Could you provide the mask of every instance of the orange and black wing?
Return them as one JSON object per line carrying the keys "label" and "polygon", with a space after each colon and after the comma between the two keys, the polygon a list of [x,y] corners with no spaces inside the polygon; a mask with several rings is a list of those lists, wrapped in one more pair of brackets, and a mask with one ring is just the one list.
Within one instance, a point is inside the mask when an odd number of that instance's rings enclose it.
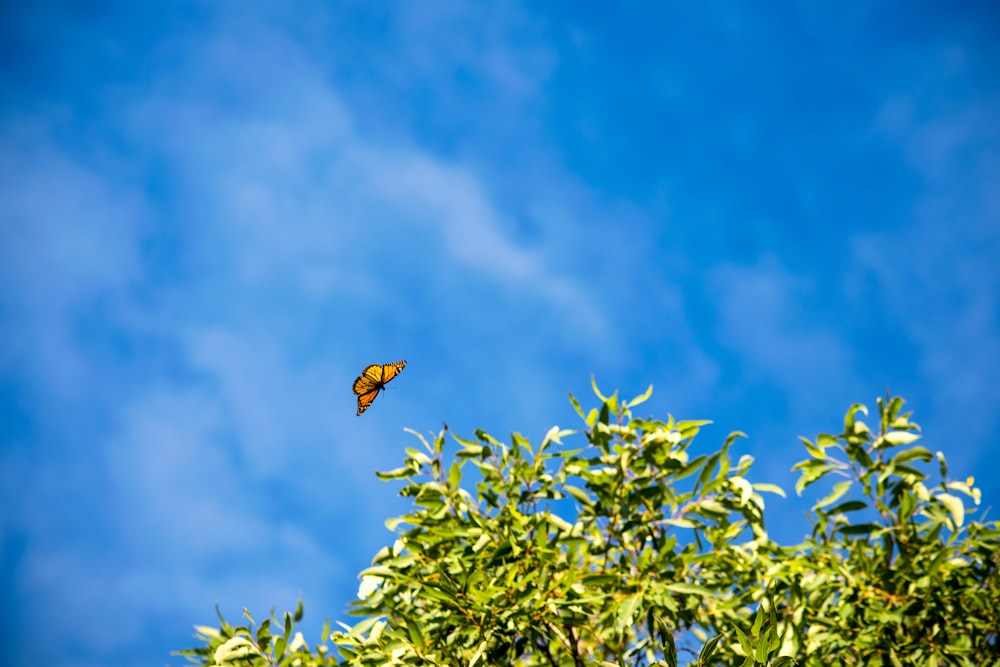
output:
{"label": "orange and black wing", "polygon": [[382,382],[383,385],[387,383],[397,376],[403,369],[406,365],[406,360],[396,362],[382,365],[382,371],[383,375]]}
{"label": "orange and black wing", "polygon": [[406,364],[405,360],[386,364],[374,364],[367,366],[355,380],[352,387],[353,391],[358,397],[358,404],[357,415],[360,415],[370,407],[374,400],[387,383],[399,374]]}

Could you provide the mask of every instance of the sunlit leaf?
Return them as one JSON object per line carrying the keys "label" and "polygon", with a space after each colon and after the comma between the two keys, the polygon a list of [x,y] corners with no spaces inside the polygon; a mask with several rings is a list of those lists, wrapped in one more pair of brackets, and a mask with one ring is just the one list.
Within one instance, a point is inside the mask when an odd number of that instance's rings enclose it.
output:
{"label": "sunlit leaf", "polygon": [[848,480],[834,484],[832,492],[817,502],[815,506],[818,507],[824,507],[837,501],[850,490],[853,483]]}
{"label": "sunlit leaf", "polygon": [[962,526],[964,522],[965,511],[964,504],[958,497],[948,493],[941,492],[933,496],[947,509],[956,528]]}

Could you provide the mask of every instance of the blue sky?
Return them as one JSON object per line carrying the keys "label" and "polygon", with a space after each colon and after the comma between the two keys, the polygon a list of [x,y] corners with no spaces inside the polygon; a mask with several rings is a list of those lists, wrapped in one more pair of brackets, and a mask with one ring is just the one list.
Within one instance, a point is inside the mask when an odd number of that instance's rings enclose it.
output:
{"label": "blue sky", "polygon": [[[192,625],[213,622],[216,601],[228,615],[289,608],[302,596],[313,641],[324,616],[344,621],[359,571],[390,538],[382,522],[406,507],[372,470],[393,468],[414,440],[401,429],[517,432],[537,441],[551,425],[577,426],[566,392],[592,405],[588,376],[629,396],[656,388],[639,414],[713,419],[699,446],[716,448],[731,429],[749,433],[738,452],[757,456],[755,480],[792,484],[789,469],[802,455],[796,436],[837,430],[846,407],[890,391],[905,396],[932,449],[944,449],[957,477],[975,473],[987,506],[1000,502],[996,443],[1000,429],[1000,64],[997,11],[988,3],[865,3],[854,5],[702,3],[283,2],[7,3],[0,22],[0,611],[9,663],[67,666],[181,664],[168,651],[192,645]],[[367,363],[399,360],[410,364],[367,414],[357,418],[350,383]],[[806,531],[802,500],[769,503],[776,537],[793,543]]]}

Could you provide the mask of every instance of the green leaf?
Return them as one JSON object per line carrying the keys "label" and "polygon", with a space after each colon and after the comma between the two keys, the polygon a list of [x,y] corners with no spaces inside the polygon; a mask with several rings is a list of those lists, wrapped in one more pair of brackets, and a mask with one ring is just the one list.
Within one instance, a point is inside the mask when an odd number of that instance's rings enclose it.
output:
{"label": "green leaf", "polygon": [[562,490],[585,506],[592,507],[595,503],[594,499],[589,496],[585,491],[577,487],[567,484],[562,486]]}
{"label": "green leaf", "polygon": [[759,605],[756,612],[754,621],[751,628],[751,634],[758,638],[763,625],[765,616],[765,611],[763,605]]}
{"label": "green leaf", "polygon": [[866,415],[868,414],[867,407],[862,404],[858,404],[856,403],[851,406],[845,415],[844,424],[844,432],[849,435],[855,433],[855,413],[859,412],[859,411]]}
{"label": "green leaf", "polygon": [[270,646],[271,635],[270,630],[271,620],[268,618],[262,622],[257,631],[256,636],[256,642],[258,646],[265,647]]}
{"label": "green leaf", "polygon": [[[573,524],[572,524],[556,514],[550,514],[546,516],[548,521],[560,531],[565,534],[570,534],[573,530]],[[480,539],[487,538],[488,540],[488,535],[484,534]]]}
{"label": "green leaf", "polygon": [[766,664],[769,651],[769,646],[767,641],[762,638],[758,638],[758,642],[754,657],[757,663],[762,665]]}
{"label": "green leaf", "polygon": [[260,651],[250,640],[243,636],[237,636],[230,639],[217,648],[214,653],[213,658],[216,663],[222,664],[261,655]]}
{"label": "green leaf", "polygon": [[732,626],[737,634],[737,638],[744,653],[752,662],[754,652],[753,647],[747,636],[741,628],[737,625],[733,624]]}
{"label": "green leaf", "polygon": [[824,507],[840,499],[852,486],[853,482],[849,480],[835,483],[831,493],[816,503],[815,507],[817,508]]}
{"label": "green leaf", "polygon": [[713,656],[715,655],[718,645],[722,638],[721,633],[708,640],[703,646],[700,652],[698,661],[700,665],[709,665]]}
{"label": "green leaf", "polygon": [[767,483],[757,483],[752,485],[754,490],[774,493],[783,498],[787,498],[785,491],[778,485]]}
{"label": "green leaf", "polygon": [[479,661],[488,645],[488,638],[481,640],[477,648],[477,649],[469,661],[469,667],[474,667]]}
{"label": "green leaf", "polygon": [[961,527],[964,522],[965,511],[964,504],[960,498],[948,493],[941,492],[933,496],[947,509],[956,528]]}
{"label": "green leaf", "polygon": [[866,535],[880,528],[877,524],[866,523],[865,524],[839,526],[838,531],[845,535]]}
{"label": "green leaf", "polygon": [[421,648],[425,645],[425,641],[419,625],[414,618],[405,618],[404,620],[408,637],[411,643],[416,647]]}
{"label": "green leaf", "polygon": [[653,390],[653,386],[651,383],[643,394],[632,399],[630,402],[626,403],[626,407],[630,409],[645,402],[651,397]]}
{"label": "green leaf", "polygon": [[749,481],[742,477],[733,477],[728,481],[738,490],[740,497],[740,507],[745,506],[752,496],[753,494],[753,488]]}
{"label": "green leaf", "polygon": [[837,446],[837,438],[828,434],[821,434],[817,437],[816,446],[824,451],[828,448]]}
{"label": "green leaf", "polygon": [[626,598],[618,607],[616,614],[616,626],[619,631],[623,631],[635,624],[635,614],[642,601],[642,595],[634,595]]}
{"label": "green leaf", "polygon": [[810,455],[815,458],[824,458],[824,453],[822,449],[816,446],[808,439],[802,436],[798,436],[800,440],[806,448]]}
{"label": "green leaf", "polygon": [[601,402],[607,404],[608,398],[602,395],[596,383],[596,380],[593,374],[591,374],[591,386],[593,391],[597,397]]}
{"label": "green leaf", "polygon": [[839,504],[827,510],[827,514],[832,515],[848,512],[857,511],[868,508],[868,504],[865,502],[857,500],[851,500]]}
{"label": "green leaf", "polygon": [[715,470],[722,452],[716,452],[708,457],[699,474],[696,486],[703,487],[712,475]]}
{"label": "green leaf", "polygon": [[823,460],[813,459],[807,459],[796,464],[792,469],[801,471],[800,477],[796,483],[796,489],[797,495],[801,495],[802,491],[807,487],[825,476],[835,469],[834,465]]}
{"label": "green leaf", "polygon": [[410,466],[405,466],[383,472],[376,470],[375,473],[378,479],[385,481],[395,479],[410,477],[418,474],[419,470]]}
{"label": "green leaf", "polygon": [[674,583],[668,584],[664,587],[671,592],[689,594],[707,597],[713,595],[712,591],[704,587],[697,585],[684,582],[676,582]]}
{"label": "green leaf", "polygon": [[917,446],[900,452],[889,460],[896,464],[901,464],[916,460],[928,462],[935,457],[927,448],[921,446]]}
{"label": "green leaf", "polygon": [[460,485],[462,475],[461,466],[458,460],[455,460],[452,464],[449,471],[448,480],[449,485],[453,488],[458,488]]}
{"label": "green leaf", "polygon": [[409,459],[414,461],[423,465],[429,465],[432,463],[432,459],[423,452],[414,448],[406,448],[405,451]]}
{"label": "green leaf", "polygon": [[689,476],[699,469],[706,458],[706,455],[700,455],[692,460],[674,475],[674,480],[678,481]]}
{"label": "green leaf", "polygon": [[939,464],[939,472],[942,479],[946,478],[948,474],[948,468],[945,456],[940,450],[936,454]]}
{"label": "green leaf", "polygon": [[920,434],[907,431],[890,431],[877,440],[875,444],[875,448],[884,447],[889,447],[909,444],[921,438]]}

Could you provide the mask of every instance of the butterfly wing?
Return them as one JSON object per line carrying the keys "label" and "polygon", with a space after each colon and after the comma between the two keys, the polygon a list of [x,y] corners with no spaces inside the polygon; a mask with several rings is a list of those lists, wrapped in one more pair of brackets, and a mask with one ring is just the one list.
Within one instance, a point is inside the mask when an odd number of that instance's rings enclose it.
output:
{"label": "butterfly wing", "polygon": [[377,387],[369,391],[358,395],[357,400],[358,406],[356,415],[360,415],[369,408],[378,394],[380,389]]}
{"label": "butterfly wing", "polygon": [[381,365],[374,364],[368,366],[363,370],[362,374],[355,379],[352,388],[353,392],[358,396],[358,402],[357,415],[361,414],[368,409],[383,387]]}
{"label": "butterfly wing", "polygon": [[396,362],[382,365],[382,372],[383,376],[381,382],[383,385],[387,383],[397,376],[403,369],[406,365],[407,362],[404,360]]}
{"label": "butterfly wing", "polygon": [[355,379],[352,389],[355,394],[363,394],[376,389],[380,389],[382,384],[382,376],[381,365],[377,364],[373,364],[366,367],[360,376]]}
{"label": "butterfly wing", "polygon": [[387,382],[394,378],[406,366],[406,360],[388,364],[373,364],[366,367],[360,376],[355,379],[352,390],[358,397],[358,404],[357,415],[360,415],[368,409]]}

